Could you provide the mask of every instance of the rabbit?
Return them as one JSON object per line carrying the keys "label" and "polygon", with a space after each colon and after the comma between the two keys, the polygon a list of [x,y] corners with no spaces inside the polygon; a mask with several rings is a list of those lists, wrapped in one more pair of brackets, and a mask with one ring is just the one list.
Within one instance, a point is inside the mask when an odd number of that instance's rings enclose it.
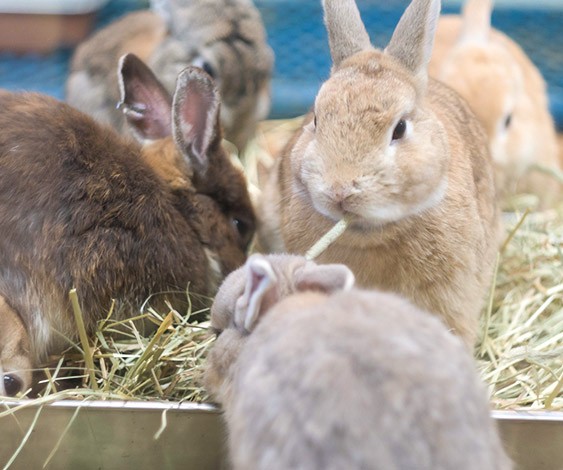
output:
{"label": "rabbit", "polygon": [[[158,309],[168,309],[168,302],[181,313],[188,306],[187,289],[193,294],[194,307],[207,305],[224,276],[244,263],[256,223],[243,172],[235,167],[221,145],[222,139],[219,121],[219,94],[211,78],[201,69],[190,66],[180,73],[173,99],[145,64],[131,53],[121,59],[119,69],[122,109],[143,146],[96,122],[92,118],[53,98],[33,93],[0,95],[0,257],[0,293],[9,307],[2,309],[2,322],[18,330],[12,311],[16,312],[29,338],[29,355],[23,355],[35,366],[51,354],[58,354],[68,344],[65,338],[76,339],[76,330],[68,298],[69,289],[76,288],[84,313],[86,328],[91,333],[97,321],[106,317],[113,298],[118,302],[114,309],[122,318],[138,311],[145,302]],[[0,346],[2,352],[17,340],[17,335],[4,339]],[[9,360],[3,354],[2,363]]]}
{"label": "rabbit", "polygon": [[451,89],[428,77],[427,64],[431,53],[434,28],[440,9],[439,0],[413,0],[403,15],[385,51],[372,48],[354,0],[327,0],[323,2],[333,65],[331,76],[321,87],[315,100],[314,109],[272,168],[258,209],[260,244],[264,251],[303,254],[341,218],[348,219],[349,225],[345,232],[317,258],[321,262],[346,264],[352,269],[360,286],[400,293],[422,308],[440,316],[470,347],[474,345],[482,303],[490,284],[500,237],[500,219],[495,197],[492,164],[482,126],[463,100]]}
{"label": "rabbit", "polygon": [[531,170],[532,165],[537,164],[561,171],[562,166],[559,162],[555,126],[550,113],[545,82],[540,72],[517,43],[501,32],[491,27],[492,0],[466,0],[462,15],[445,15],[439,21],[436,36],[436,45],[429,67],[429,74],[450,86],[466,100],[485,128],[494,165],[498,197],[508,206],[506,200],[512,195],[519,192],[535,193],[539,198],[539,209],[548,208],[561,199],[561,184],[553,177]]}
{"label": "rabbit", "polygon": [[128,52],[134,53],[147,62],[170,93],[174,90],[176,77],[185,66],[192,64],[202,67],[217,81],[222,101],[221,119],[226,139],[230,141],[242,152],[254,134],[258,122],[267,116],[270,106],[270,82],[273,65],[273,53],[268,44],[260,13],[250,0],[168,0],[154,3],[153,9],[132,12],[97,32],[77,48],[71,61],[70,71],[66,86],[66,100],[72,105],[123,132],[128,131],[123,115],[115,109],[119,91],[114,71],[120,56]]}
{"label": "rabbit", "polygon": [[319,265],[300,256],[255,254],[249,257],[245,266],[231,273],[220,287],[211,311],[211,326],[219,335],[210,350],[205,366],[204,383],[214,400],[222,405],[227,426],[229,454],[233,469],[386,469],[511,469],[512,465],[503,448],[489,410],[487,394],[477,375],[472,358],[459,338],[449,333],[441,321],[395,294],[355,289],[352,272],[344,265]]}
{"label": "rabbit", "polygon": [[31,373],[32,367],[30,356],[29,337],[19,316],[7,303],[4,297],[0,297],[0,397],[5,396],[14,396],[18,393],[26,391],[30,388],[32,377]]}

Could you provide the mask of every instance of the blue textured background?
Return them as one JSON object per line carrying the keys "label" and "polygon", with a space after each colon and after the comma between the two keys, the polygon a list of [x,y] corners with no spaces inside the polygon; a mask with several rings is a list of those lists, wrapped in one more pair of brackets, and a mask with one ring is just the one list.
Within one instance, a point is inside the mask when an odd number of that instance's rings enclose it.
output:
{"label": "blue textured background", "polygon": [[[329,75],[330,63],[326,35],[322,21],[321,0],[255,0],[261,12],[268,32],[269,41],[276,54],[276,63],[273,87],[273,103],[271,117],[291,117],[305,112],[312,102],[320,83]],[[551,106],[559,128],[563,130],[563,0],[559,9],[532,6],[516,8],[498,7],[493,14],[493,25],[513,37],[526,51],[542,71],[548,83]],[[0,87],[15,90],[37,90],[62,98],[71,50],[65,49],[46,56],[0,54]],[[358,0],[363,19],[375,45],[385,46],[408,0]],[[98,14],[96,27],[100,27],[129,11],[146,6],[147,0],[111,0]],[[457,9],[446,7],[443,12],[457,12]]]}

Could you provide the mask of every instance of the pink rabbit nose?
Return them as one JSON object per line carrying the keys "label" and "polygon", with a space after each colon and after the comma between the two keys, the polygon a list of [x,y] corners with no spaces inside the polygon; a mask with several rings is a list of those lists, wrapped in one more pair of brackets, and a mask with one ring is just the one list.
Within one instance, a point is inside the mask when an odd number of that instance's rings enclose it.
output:
{"label": "pink rabbit nose", "polygon": [[350,204],[351,197],[355,195],[360,191],[356,187],[356,182],[352,182],[349,184],[344,185],[342,184],[334,184],[327,189],[327,195],[331,202],[341,210],[345,211]]}

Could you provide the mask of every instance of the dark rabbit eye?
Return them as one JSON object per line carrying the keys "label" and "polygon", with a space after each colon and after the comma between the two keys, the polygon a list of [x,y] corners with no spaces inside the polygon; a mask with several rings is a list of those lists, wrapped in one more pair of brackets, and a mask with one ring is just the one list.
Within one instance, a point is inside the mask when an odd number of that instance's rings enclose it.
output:
{"label": "dark rabbit eye", "polygon": [[7,395],[11,397],[16,396],[18,392],[22,391],[23,385],[20,379],[16,376],[9,374],[3,376],[3,383],[4,389]]}
{"label": "dark rabbit eye", "polygon": [[398,140],[404,137],[406,130],[406,121],[402,118],[397,124],[393,132],[392,139],[393,141]]}
{"label": "dark rabbit eye", "polygon": [[248,246],[252,237],[252,228],[250,224],[239,218],[233,218],[232,223],[244,244],[245,248]]}
{"label": "dark rabbit eye", "polygon": [[201,67],[211,78],[215,79],[216,77],[216,72],[214,68],[206,61],[203,61]]}
{"label": "dark rabbit eye", "polygon": [[505,119],[504,125],[505,129],[508,129],[510,127],[512,120],[512,114],[508,114],[506,118]]}
{"label": "dark rabbit eye", "polygon": [[314,127],[316,128],[317,126],[317,117],[315,113],[314,117],[313,122]]}

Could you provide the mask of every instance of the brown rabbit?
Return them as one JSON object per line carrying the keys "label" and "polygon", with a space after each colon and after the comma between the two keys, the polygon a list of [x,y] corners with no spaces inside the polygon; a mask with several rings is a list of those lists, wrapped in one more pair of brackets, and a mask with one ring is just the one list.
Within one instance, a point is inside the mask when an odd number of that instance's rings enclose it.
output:
{"label": "brown rabbit", "polygon": [[536,163],[559,171],[562,167],[559,162],[555,128],[548,104],[546,85],[539,71],[521,48],[505,34],[491,27],[492,0],[466,0],[462,16],[452,15],[443,16],[438,23],[435,48],[429,68],[430,75],[444,82],[465,98],[485,128],[494,165],[498,196],[503,199],[517,192],[532,192],[540,197],[540,208],[545,208],[560,200],[561,184],[554,178],[529,169]]}
{"label": "brown rabbit", "polygon": [[319,261],[344,263],[352,269],[360,286],[378,288],[403,294],[421,308],[438,314],[470,346],[474,344],[480,310],[489,285],[499,237],[499,219],[496,204],[491,162],[483,129],[463,100],[450,89],[427,77],[427,64],[431,53],[434,28],[440,7],[439,0],[413,0],[401,19],[387,48],[383,52],[372,47],[353,0],[325,0],[324,5],[331,52],[334,64],[332,75],[319,91],[311,116],[278,160],[265,189],[260,211],[262,222],[261,245],[272,251],[286,251],[303,255],[338,219],[349,218],[350,225],[346,232],[319,257]]}
{"label": "brown rabbit", "polygon": [[504,451],[489,410],[486,392],[479,380],[471,357],[460,340],[449,333],[439,320],[396,295],[352,289],[353,275],[344,265],[318,265],[301,257],[284,255],[252,255],[244,267],[230,274],[219,289],[211,314],[211,326],[220,334],[207,359],[205,381],[208,390],[224,409],[228,432],[230,458],[235,470],[336,469],[504,470],[513,467]]}
{"label": "brown rabbit", "polygon": [[204,68],[217,82],[222,102],[222,123],[226,138],[242,150],[255,131],[257,122],[268,115],[270,103],[270,80],[273,64],[273,54],[266,41],[266,37],[260,14],[250,0],[168,0],[154,6],[162,15],[152,11],[138,11],[129,14],[96,33],[78,48],[72,60],[71,69],[66,88],[66,99],[72,105],[123,132],[128,129],[122,115],[115,108],[119,95],[115,69],[120,56],[128,52],[133,52],[148,63],[168,90],[173,91],[178,73],[186,66],[192,64]]}
{"label": "brown rabbit", "polygon": [[[150,304],[161,309],[167,299],[178,309],[185,309],[187,287],[198,304],[206,302],[200,296],[212,296],[225,275],[242,264],[255,227],[255,219],[242,172],[233,166],[222,147],[219,120],[219,96],[210,77],[198,67],[188,67],[179,75],[177,89],[172,99],[149,69],[136,56],[128,55],[120,63],[122,106],[136,134],[147,143],[143,148],[67,105],[45,96],[30,94],[0,94],[0,211],[0,295],[8,302],[0,307],[0,325],[10,324],[14,334],[0,343],[3,370],[13,370],[5,364],[28,346],[12,347],[21,335],[13,311],[18,313],[29,339],[29,355],[23,354],[34,365],[48,354],[59,352],[66,343],[63,338],[75,338],[76,333],[68,299],[69,289],[76,288],[82,304],[88,331],[107,314],[112,299],[119,301],[117,309],[123,316],[135,311],[153,294]],[[29,386],[27,375],[19,389]],[[5,356],[10,346],[15,353]]]}

